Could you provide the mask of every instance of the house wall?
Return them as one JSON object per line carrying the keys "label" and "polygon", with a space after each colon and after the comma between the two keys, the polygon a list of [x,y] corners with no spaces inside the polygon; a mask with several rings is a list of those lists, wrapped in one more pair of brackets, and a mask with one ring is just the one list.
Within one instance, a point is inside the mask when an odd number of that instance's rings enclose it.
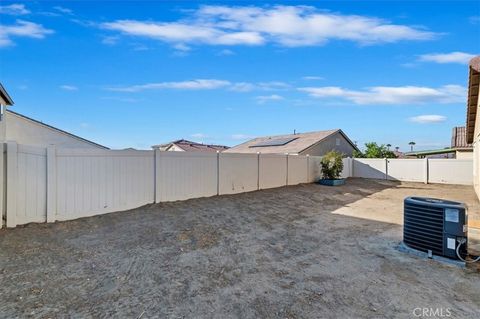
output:
{"label": "house wall", "polygon": [[[102,148],[102,147],[67,134],[40,124],[10,112],[5,112],[6,132],[3,141],[15,141],[20,144],[41,146],[56,145],[57,147],[70,148]],[[5,125],[5,121],[2,121],[2,125]]]}
{"label": "house wall", "polygon": [[[480,112],[476,112],[475,126],[473,146],[474,147],[473,160],[473,181],[475,192],[480,199]],[[477,110],[480,106],[480,97],[477,102]]]}
{"label": "house wall", "polygon": [[172,145],[170,145],[172,146],[168,148],[168,151],[173,152],[184,152],[184,150],[176,145],[174,144]]}
{"label": "house wall", "polygon": [[[319,143],[301,152],[300,155],[322,156],[329,152],[329,151],[334,150],[338,151],[344,154],[344,156],[351,157],[353,153],[354,148],[345,138],[339,131],[323,140]],[[339,142],[339,145],[337,145],[337,138]]]}
{"label": "house wall", "polygon": [[466,151],[458,150],[457,149],[455,158],[458,159],[473,159],[473,151]]}

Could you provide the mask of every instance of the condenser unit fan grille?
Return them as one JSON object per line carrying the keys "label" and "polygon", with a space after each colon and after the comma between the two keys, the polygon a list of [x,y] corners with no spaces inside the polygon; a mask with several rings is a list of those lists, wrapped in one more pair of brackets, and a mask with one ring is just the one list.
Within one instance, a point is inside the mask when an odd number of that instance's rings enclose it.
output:
{"label": "condenser unit fan grille", "polygon": [[428,252],[430,249],[435,255],[443,255],[443,220],[444,212],[442,208],[425,205],[409,203],[405,203],[404,212],[404,242],[409,246],[418,250]]}

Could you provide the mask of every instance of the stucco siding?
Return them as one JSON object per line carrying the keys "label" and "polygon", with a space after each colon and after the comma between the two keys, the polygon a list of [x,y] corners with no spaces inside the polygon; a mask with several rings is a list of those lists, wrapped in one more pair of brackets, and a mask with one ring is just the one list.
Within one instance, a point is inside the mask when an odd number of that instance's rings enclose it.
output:
{"label": "stucco siding", "polygon": [[473,159],[473,151],[467,151],[457,150],[456,153],[455,158],[458,159]]}
{"label": "stucco siding", "polygon": [[[473,160],[473,178],[474,188],[477,195],[480,199],[480,142],[480,112],[477,112],[476,115],[475,125],[475,129],[473,145],[474,149]],[[477,102],[477,110],[480,106],[480,98]]]}
{"label": "stucco siding", "polygon": [[[301,152],[300,155],[322,156],[332,150],[338,151],[346,156],[351,157],[353,153],[354,148],[345,138],[340,132],[338,132],[330,136],[329,136],[316,145],[313,146]],[[340,143],[337,146],[337,140]]]}
{"label": "stucco siding", "polygon": [[103,148],[100,146],[89,142],[60,131],[53,129],[12,113],[6,111],[5,115],[6,123],[6,135],[4,140],[9,141],[15,141],[20,144],[42,146],[55,145],[61,148]]}

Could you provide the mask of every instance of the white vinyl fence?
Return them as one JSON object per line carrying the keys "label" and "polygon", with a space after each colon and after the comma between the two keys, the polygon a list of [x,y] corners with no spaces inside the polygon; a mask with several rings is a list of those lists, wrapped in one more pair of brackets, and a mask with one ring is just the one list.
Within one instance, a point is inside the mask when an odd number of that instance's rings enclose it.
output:
{"label": "white vinyl fence", "polygon": [[[8,227],[35,222],[50,222],[73,219],[135,208],[151,203],[181,200],[218,195],[239,193],[312,182],[321,177],[320,156],[216,153],[119,150],[63,149],[29,146],[8,142],[4,156],[0,156],[0,204],[1,214]],[[472,184],[472,161],[444,159],[427,160],[419,159],[357,159],[345,158],[342,177],[376,178],[393,180],[455,184]]]}
{"label": "white vinyl fence", "polygon": [[473,160],[453,159],[352,159],[353,167],[349,177],[354,177],[376,179],[382,179],[417,182],[468,185],[473,185]]}

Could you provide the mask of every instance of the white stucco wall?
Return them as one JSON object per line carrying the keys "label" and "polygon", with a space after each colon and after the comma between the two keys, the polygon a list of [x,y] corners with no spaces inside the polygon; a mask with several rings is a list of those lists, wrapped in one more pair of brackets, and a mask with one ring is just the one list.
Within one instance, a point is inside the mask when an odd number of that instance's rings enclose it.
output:
{"label": "white stucco wall", "polygon": [[103,148],[98,145],[89,142],[41,124],[8,111],[5,113],[6,127],[6,132],[4,140],[7,141],[15,141],[19,144],[42,146],[55,145],[62,148]]}
{"label": "white stucco wall", "polygon": [[473,159],[473,151],[463,151],[457,150],[456,153],[455,158],[458,159]]}

